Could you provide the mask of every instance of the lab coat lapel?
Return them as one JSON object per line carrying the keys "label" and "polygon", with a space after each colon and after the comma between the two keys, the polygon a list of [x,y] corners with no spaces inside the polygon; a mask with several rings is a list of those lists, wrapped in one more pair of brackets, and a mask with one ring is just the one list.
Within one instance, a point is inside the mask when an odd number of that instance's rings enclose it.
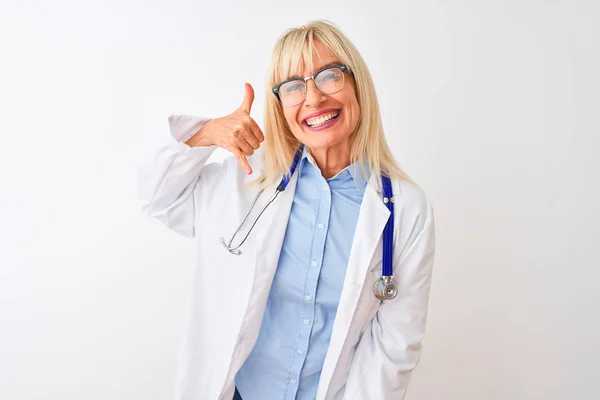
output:
{"label": "lab coat lapel", "polygon": [[[264,214],[261,218],[261,224],[258,228],[255,252],[256,256],[255,263],[260,263],[260,265],[255,265],[256,273],[255,285],[259,278],[268,278],[268,285],[257,287],[255,289],[265,289],[268,294],[272,277],[276,269],[278,260],[290,214],[296,187],[298,173],[295,173],[284,191],[279,194],[273,203],[265,210]],[[265,189],[265,201],[270,198],[279,184],[279,180]]]}
{"label": "lab coat lapel", "polygon": [[[277,266],[292,206],[298,175],[296,172],[287,186],[267,208],[256,226],[256,235],[254,265],[251,266],[254,274],[252,293],[245,321],[250,321],[247,326],[253,325],[254,330],[257,335],[271,285]],[[280,181],[278,181],[265,189],[264,194],[264,200],[261,205],[265,204],[275,191]]]}
{"label": "lab coat lapel", "polygon": [[[239,330],[236,350],[229,366],[226,382],[233,382],[235,375],[250,352],[259,334],[261,324],[272,281],[276,270],[281,249],[284,238],[294,196],[297,180],[297,174],[294,174],[287,187],[266,209],[254,227],[255,239],[253,265],[247,266],[254,272],[251,293],[244,317]],[[263,200],[258,202],[256,208],[261,209],[272,196],[280,182],[278,181],[266,188],[261,196]]]}
{"label": "lab coat lapel", "polygon": [[377,178],[372,174],[364,193],[351,250],[343,288],[332,332],[332,336],[322,371],[317,395],[317,399],[324,399],[329,388],[330,383],[349,332],[353,318],[357,310],[358,301],[365,284],[370,286],[374,282],[364,282],[382,236],[385,225],[391,213],[383,203],[381,196],[378,192],[378,186]]}

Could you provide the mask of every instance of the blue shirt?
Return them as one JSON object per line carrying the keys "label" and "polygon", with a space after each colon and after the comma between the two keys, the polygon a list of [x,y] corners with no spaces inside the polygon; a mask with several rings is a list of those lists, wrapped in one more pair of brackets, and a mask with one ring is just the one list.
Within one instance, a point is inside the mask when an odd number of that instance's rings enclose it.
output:
{"label": "blue shirt", "polygon": [[354,163],[330,179],[324,179],[314,160],[305,148],[298,170],[298,179],[290,215],[276,271],[270,291],[258,339],[250,355],[236,375],[236,385],[244,400],[315,400],[320,376],[328,348],[340,298],[353,239],[366,182],[359,164]]}

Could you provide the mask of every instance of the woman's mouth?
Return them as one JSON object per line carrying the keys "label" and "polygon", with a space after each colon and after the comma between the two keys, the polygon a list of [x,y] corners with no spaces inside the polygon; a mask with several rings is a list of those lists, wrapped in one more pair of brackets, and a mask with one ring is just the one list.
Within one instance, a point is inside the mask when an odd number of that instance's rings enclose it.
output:
{"label": "woman's mouth", "polygon": [[341,110],[337,110],[312,118],[308,118],[302,123],[311,130],[320,130],[325,129],[334,124],[338,120]]}

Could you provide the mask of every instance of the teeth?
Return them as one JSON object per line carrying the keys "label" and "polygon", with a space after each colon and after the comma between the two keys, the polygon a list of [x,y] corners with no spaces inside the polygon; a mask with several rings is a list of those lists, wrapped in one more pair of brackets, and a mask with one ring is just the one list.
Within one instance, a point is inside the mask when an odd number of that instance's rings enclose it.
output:
{"label": "teeth", "polygon": [[314,127],[320,126],[328,122],[332,119],[336,117],[338,114],[337,110],[336,112],[331,113],[307,120],[306,121],[309,126]]}

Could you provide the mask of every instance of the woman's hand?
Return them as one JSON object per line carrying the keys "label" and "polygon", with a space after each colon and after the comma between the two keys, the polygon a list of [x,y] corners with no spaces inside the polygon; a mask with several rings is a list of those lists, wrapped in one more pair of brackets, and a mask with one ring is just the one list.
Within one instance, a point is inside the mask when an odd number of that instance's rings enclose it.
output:
{"label": "woman's hand", "polygon": [[254,100],[254,91],[252,87],[249,83],[245,83],[245,97],[240,107],[229,115],[211,120],[204,125],[196,134],[189,139],[186,143],[189,147],[208,146],[215,145],[228,150],[235,155],[240,165],[246,173],[251,174],[252,170],[245,156],[251,156],[264,140],[264,135],[258,125],[250,116],[251,107]]}

